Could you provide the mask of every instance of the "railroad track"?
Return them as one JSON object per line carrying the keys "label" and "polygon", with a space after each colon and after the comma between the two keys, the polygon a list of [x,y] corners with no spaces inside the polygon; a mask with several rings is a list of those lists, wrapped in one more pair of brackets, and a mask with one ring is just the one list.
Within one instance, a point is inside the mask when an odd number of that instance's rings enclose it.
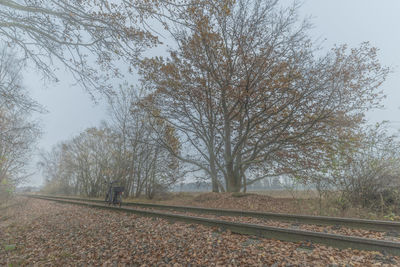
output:
{"label": "railroad track", "polygon": [[[247,211],[223,209],[202,208],[198,207],[155,204],[148,203],[128,202],[124,202],[122,206],[128,206],[145,208],[163,210],[170,210],[202,214],[211,214],[221,216],[237,216],[254,218],[258,218],[297,223],[321,225],[338,225],[353,228],[358,228],[379,231],[395,231],[400,233],[400,222],[377,220],[372,220],[349,218],[332,217],[322,216],[299,215],[263,212]],[[101,200],[56,196],[50,196],[40,195],[43,197],[48,197],[60,199],[84,201],[96,203],[105,203]]]}
{"label": "railroad track", "polygon": [[303,241],[309,241],[343,249],[344,248],[349,248],[361,250],[365,250],[378,251],[400,256],[400,242],[394,242],[355,237],[315,232],[282,228],[258,225],[254,224],[242,223],[233,222],[193,216],[189,216],[169,213],[128,208],[124,207],[117,207],[96,203],[102,201],[91,201],[59,197],[37,196],[30,195],[29,197],[54,201],[61,203],[73,204],[102,209],[131,213],[143,216],[163,218],[168,220],[199,224],[216,227],[231,231],[235,233],[276,239],[284,241],[296,242]]}

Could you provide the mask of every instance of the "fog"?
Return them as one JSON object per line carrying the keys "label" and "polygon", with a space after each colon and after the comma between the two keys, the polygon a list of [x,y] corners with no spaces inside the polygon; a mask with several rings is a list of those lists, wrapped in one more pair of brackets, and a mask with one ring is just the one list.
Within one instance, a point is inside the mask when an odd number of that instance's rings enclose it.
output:
{"label": "fog", "polygon": [[[301,8],[301,16],[311,16],[314,27],[311,31],[311,37],[321,41],[324,48],[329,48],[337,44],[347,44],[351,47],[366,41],[379,48],[379,57],[383,65],[392,67],[393,71],[381,88],[388,97],[384,101],[384,109],[369,111],[366,119],[371,123],[386,120],[390,121],[390,127],[392,131],[400,130],[400,93],[398,89],[400,82],[399,64],[400,60],[400,51],[398,47],[400,36],[398,32],[400,25],[400,17],[397,13],[400,9],[400,2],[396,0],[375,1],[357,0],[348,1],[342,0],[329,1],[313,0],[306,0]],[[55,144],[72,137],[86,128],[98,125],[103,120],[107,119],[107,106],[104,100],[98,95],[96,104],[92,97],[78,86],[74,86],[72,76],[59,70],[58,77],[61,82],[55,83],[40,80],[40,75],[34,71],[29,71],[24,74],[24,83],[31,93],[33,98],[43,105],[49,111],[44,114],[35,115],[43,127],[43,134],[38,144],[38,151],[42,149],[49,150]],[[39,185],[43,182],[38,172],[30,178],[28,185]],[[36,157],[31,163],[31,169],[35,170]]]}

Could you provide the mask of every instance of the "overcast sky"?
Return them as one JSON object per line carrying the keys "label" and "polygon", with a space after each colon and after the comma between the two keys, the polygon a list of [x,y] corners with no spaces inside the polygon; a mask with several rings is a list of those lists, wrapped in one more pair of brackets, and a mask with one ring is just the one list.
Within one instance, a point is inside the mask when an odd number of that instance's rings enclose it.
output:
{"label": "overcast sky", "polygon": [[384,103],[386,108],[382,110],[376,110],[368,114],[368,119],[372,122],[384,120],[390,120],[392,129],[397,131],[400,127],[400,90],[399,92],[400,81],[400,0],[307,0],[301,9],[303,14],[313,15],[314,28],[311,34],[316,37],[326,38],[325,47],[331,47],[335,44],[341,44],[345,43],[351,46],[356,46],[365,41],[369,41],[374,46],[380,49],[379,53],[379,57],[382,63],[387,66],[392,67],[394,71],[382,87],[384,93],[388,96]]}
{"label": "overcast sky", "polygon": [[[350,46],[357,46],[366,40],[380,49],[379,58],[384,65],[392,67],[394,71],[382,87],[388,97],[384,102],[385,108],[381,110],[376,110],[368,114],[367,118],[372,123],[383,120],[389,120],[393,131],[400,130],[400,93],[398,89],[400,81],[400,0],[306,0],[301,9],[301,16],[312,16],[314,27],[310,34],[315,38],[326,39],[324,47],[329,48],[336,44],[346,43]],[[71,86],[72,78],[68,75],[62,75],[60,83],[43,86],[43,82],[38,79],[38,73],[27,73],[25,77],[25,85],[31,93],[33,98],[45,106],[49,113],[40,116],[44,133],[38,147],[49,151],[54,144],[71,138],[86,128],[96,126],[107,117],[106,106],[105,102],[95,105],[88,93],[77,87]],[[41,175],[37,174],[32,177],[29,185],[42,185]]]}

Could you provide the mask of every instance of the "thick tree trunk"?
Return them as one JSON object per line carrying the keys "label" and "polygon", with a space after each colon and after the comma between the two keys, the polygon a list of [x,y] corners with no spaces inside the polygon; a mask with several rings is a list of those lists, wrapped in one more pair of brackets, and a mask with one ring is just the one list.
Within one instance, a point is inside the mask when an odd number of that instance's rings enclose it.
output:
{"label": "thick tree trunk", "polygon": [[[241,187],[240,183],[236,177],[230,177],[229,179],[228,177],[227,184],[227,190],[225,191],[230,192],[240,192]],[[240,178],[239,179],[240,181]]]}
{"label": "thick tree trunk", "polygon": [[247,178],[245,174],[241,172],[242,177],[243,181],[242,183],[243,185],[243,192],[246,193],[247,191]]}
{"label": "thick tree trunk", "polygon": [[219,192],[219,188],[218,184],[216,180],[216,177],[212,177],[212,192],[216,192],[217,193]]}
{"label": "thick tree trunk", "polygon": [[227,167],[227,177],[225,177],[226,181],[227,192],[240,192],[241,186],[241,178],[238,172],[235,172],[233,169],[233,164],[228,164]]}
{"label": "thick tree trunk", "polygon": [[217,192],[218,194],[219,190],[218,180],[217,172],[215,164],[215,157],[212,153],[210,156],[210,169],[211,173],[212,187],[212,192]]}
{"label": "thick tree trunk", "polygon": [[241,186],[241,182],[242,182],[240,173],[238,169],[234,167],[234,156],[232,150],[232,131],[231,126],[232,120],[230,117],[231,115],[227,107],[226,98],[226,91],[222,89],[221,99],[222,97],[222,107],[224,115],[224,135],[223,139],[225,151],[224,152],[225,169],[226,173],[225,175],[226,189],[227,192],[240,192]]}

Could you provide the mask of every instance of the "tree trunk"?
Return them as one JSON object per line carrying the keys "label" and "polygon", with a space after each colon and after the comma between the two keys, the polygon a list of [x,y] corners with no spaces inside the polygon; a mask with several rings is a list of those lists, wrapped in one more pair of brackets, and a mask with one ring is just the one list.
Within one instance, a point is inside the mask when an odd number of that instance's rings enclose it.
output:
{"label": "tree trunk", "polygon": [[243,192],[246,193],[247,191],[247,179],[245,174],[241,172],[243,174],[241,174],[243,179],[243,183],[242,181],[243,187]]}
{"label": "tree trunk", "polygon": [[226,192],[240,192],[240,183],[241,181],[239,176],[234,170],[234,166],[232,153],[231,132],[231,120],[229,117],[230,115],[227,107],[226,100],[226,93],[224,88],[221,95],[222,101],[222,105],[224,116],[224,146],[225,150],[224,153],[224,157],[226,172],[225,176],[226,188]]}
{"label": "tree trunk", "polygon": [[210,169],[211,173],[212,187],[212,192],[217,192],[218,194],[219,190],[218,180],[217,172],[215,164],[215,157],[214,155],[210,153]]}
{"label": "tree trunk", "polygon": [[227,192],[240,192],[241,186],[241,178],[239,174],[240,173],[234,172],[233,168],[233,164],[228,164],[227,167],[227,177],[225,177],[226,182],[226,186]]}
{"label": "tree trunk", "polygon": [[216,177],[212,177],[212,192],[220,193],[219,192],[219,188],[218,184],[216,180]]}

